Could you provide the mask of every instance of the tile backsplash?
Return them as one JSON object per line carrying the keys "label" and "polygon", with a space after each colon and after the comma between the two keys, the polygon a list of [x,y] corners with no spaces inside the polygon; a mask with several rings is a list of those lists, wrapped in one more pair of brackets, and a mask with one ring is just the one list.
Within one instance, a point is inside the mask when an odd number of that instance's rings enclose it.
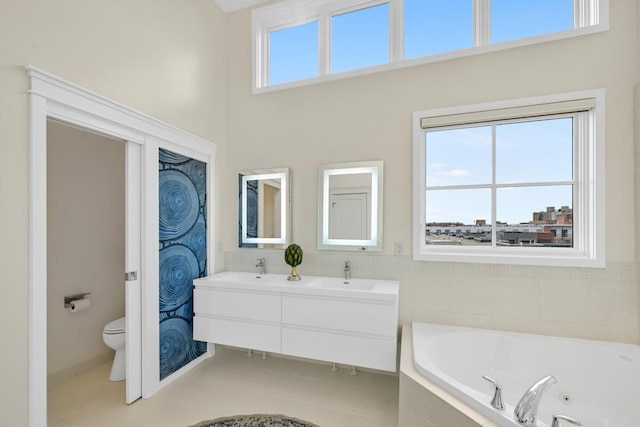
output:
{"label": "tile backsplash", "polygon": [[[399,324],[417,321],[552,335],[629,343],[638,343],[638,289],[635,263],[627,262],[608,263],[606,269],[568,268],[412,261],[412,256],[399,256],[353,253],[305,253],[303,262],[297,269],[299,275],[340,276],[345,260],[351,261],[353,277],[400,280]],[[256,258],[266,258],[266,272],[288,274],[290,270],[283,260],[283,250],[245,250],[225,253],[225,271],[254,271]]]}

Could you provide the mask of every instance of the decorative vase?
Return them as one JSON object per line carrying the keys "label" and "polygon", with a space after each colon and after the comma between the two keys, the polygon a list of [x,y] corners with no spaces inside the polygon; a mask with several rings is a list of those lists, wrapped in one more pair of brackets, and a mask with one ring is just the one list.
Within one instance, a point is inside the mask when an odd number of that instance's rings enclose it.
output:
{"label": "decorative vase", "polygon": [[291,275],[288,276],[287,280],[292,281],[297,281],[301,280],[301,277],[297,274],[296,267],[297,266],[292,266],[292,270]]}
{"label": "decorative vase", "polygon": [[290,244],[286,249],[284,254],[285,262],[292,267],[292,273],[286,278],[290,281],[298,281],[302,278],[297,274],[296,267],[301,264],[303,257],[303,252],[301,248],[296,244]]}

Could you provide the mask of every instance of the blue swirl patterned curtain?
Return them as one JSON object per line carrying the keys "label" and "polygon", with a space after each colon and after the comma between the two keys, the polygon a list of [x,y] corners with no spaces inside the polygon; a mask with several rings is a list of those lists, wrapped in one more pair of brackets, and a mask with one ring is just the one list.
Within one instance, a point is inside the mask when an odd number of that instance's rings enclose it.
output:
{"label": "blue swirl patterned curtain", "polygon": [[159,234],[160,238],[159,269],[160,367],[160,379],[163,379],[206,352],[206,342],[193,341],[193,280],[207,275],[206,164],[201,162],[160,148],[159,153]]}

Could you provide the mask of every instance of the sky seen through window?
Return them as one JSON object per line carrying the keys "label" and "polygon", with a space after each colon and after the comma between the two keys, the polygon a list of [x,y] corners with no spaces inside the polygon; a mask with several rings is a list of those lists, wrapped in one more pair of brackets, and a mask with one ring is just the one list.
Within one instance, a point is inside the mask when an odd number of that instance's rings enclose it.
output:
{"label": "sky seen through window", "polygon": [[[564,182],[573,180],[573,130],[571,118],[502,125],[495,128],[495,180],[496,184],[519,183],[526,185],[498,189],[496,193],[496,220],[512,224],[531,221],[533,212],[544,211],[548,207],[573,206],[572,185],[527,186],[526,183]],[[427,187],[443,187],[427,191],[427,222],[457,222],[472,224],[481,219],[491,222],[491,198],[486,188],[446,189],[447,186],[490,185],[493,179],[492,127],[478,127],[427,133]],[[474,47],[473,0],[404,0],[404,58],[411,59]],[[388,63],[390,59],[389,18],[389,3],[331,16],[330,42],[331,74]],[[574,25],[573,0],[491,0],[492,44],[572,29]],[[270,33],[269,68],[271,85],[320,76],[319,22],[313,21]]]}

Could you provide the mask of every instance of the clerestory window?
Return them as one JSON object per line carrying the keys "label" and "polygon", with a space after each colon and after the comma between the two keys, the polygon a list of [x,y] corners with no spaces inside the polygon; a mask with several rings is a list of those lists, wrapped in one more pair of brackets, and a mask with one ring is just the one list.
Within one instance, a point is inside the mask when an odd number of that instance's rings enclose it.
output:
{"label": "clerestory window", "polygon": [[344,0],[286,0],[253,11],[254,90],[259,92],[267,88],[284,88],[376,71],[457,57],[603,31],[608,28],[608,0]]}
{"label": "clerestory window", "polygon": [[[604,267],[604,160],[603,115],[604,95],[601,90],[581,93],[418,112],[414,113],[414,260],[429,260],[523,264]],[[447,233],[454,226],[457,233]]]}
{"label": "clerestory window", "polygon": [[331,16],[331,73],[336,73],[388,63],[390,59],[389,52],[389,3],[382,4]]}
{"label": "clerestory window", "polygon": [[[277,30],[270,32],[269,37],[270,52],[269,57],[269,81],[271,85],[275,85],[292,81],[307,79],[318,76],[318,20],[307,23]],[[292,58],[297,58],[293,62]]]}

